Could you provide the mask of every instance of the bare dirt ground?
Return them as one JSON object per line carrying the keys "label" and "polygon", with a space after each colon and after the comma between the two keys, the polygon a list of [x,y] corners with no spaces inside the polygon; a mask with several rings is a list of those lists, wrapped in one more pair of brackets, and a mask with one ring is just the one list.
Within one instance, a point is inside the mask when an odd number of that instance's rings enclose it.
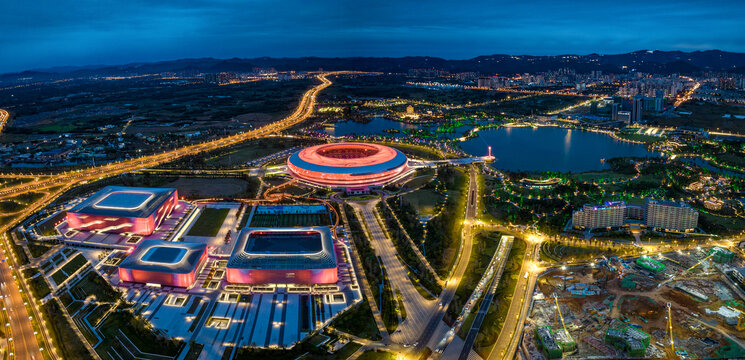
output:
{"label": "bare dirt ground", "polygon": [[179,179],[165,186],[177,188],[179,193],[189,197],[233,196],[241,195],[246,191],[248,184],[245,180],[234,178],[179,178]]}

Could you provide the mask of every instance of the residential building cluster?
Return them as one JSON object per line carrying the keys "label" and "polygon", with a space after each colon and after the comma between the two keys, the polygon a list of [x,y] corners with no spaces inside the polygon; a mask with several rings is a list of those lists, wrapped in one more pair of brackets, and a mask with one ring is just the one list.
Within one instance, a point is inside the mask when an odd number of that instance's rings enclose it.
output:
{"label": "residential building cluster", "polygon": [[684,202],[677,202],[647,199],[644,205],[630,205],[622,201],[610,202],[600,205],[586,205],[580,210],[573,212],[572,223],[575,228],[582,229],[617,228],[626,225],[630,222],[638,222],[651,229],[669,231],[690,232],[695,230],[698,224],[698,212]]}

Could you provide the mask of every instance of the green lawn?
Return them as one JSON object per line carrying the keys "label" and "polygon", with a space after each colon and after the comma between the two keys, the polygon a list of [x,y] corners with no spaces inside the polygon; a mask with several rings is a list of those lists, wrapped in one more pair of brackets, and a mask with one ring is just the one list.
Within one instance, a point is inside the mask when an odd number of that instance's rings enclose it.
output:
{"label": "green lawn", "polygon": [[61,268],[55,272],[51,276],[57,285],[61,284],[63,282],[68,278],[76,271],[88,263],[87,259],[83,255],[79,253],[74,257]]}
{"label": "green lawn", "polygon": [[364,300],[337,317],[331,324],[332,327],[340,331],[344,332],[363,338],[374,340],[380,340],[381,336],[371,310],[368,301]]}
{"label": "green lawn", "polygon": [[432,189],[420,189],[402,196],[403,201],[407,202],[413,206],[419,214],[419,215],[428,216],[434,215],[436,206],[444,199],[444,196]]}
{"label": "green lawn", "polygon": [[397,355],[391,352],[376,350],[368,350],[363,353],[356,359],[361,360],[397,360]]}
{"label": "green lawn", "polygon": [[43,298],[49,294],[51,290],[50,290],[49,286],[42,276],[37,276],[29,281],[29,285],[31,288],[31,290],[36,298],[39,299]]}
{"label": "green lawn", "polygon": [[4,201],[0,201],[0,211],[1,211],[5,213],[13,213],[18,212],[22,210],[26,207],[25,205],[15,201],[10,200],[6,200]]}
{"label": "green lawn", "polygon": [[74,286],[71,290],[79,301],[90,295],[95,295],[97,301],[106,302],[115,302],[119,297],[119,293],[112,288],[105,279],[104,279],[94,271],[92,271],[79,281]]}
{"label": "green lawn", "polygon": [[[150,329],[147,321],[140,317],[133,316],[129,311],[122,311],[120,312],[114,312],[109,315],[99,329],[103,333],[104,340],[95,350],[100,354],[104,354],[111,348],[117,348],[118,339],[120,336],[119,331],[125,334],[134,345],[142,352],[174,357],[180,352],[182,346],[184,345],[182,341],[161,338]],[[136,353],[136,349],[129,349]]]}
{"label": "green lawn", "polygon": [[362,346],[361,344],[354,342],[349,342],[340,349],[334,353],[334,360],[344,360],[346,359],[360,349]]}
{"label": "green lawn", "polygon": [[42,306],[42,313],[49,327],[53,342],[63,359],[94,359],[92,357],[80,339],[73,330],[73,328],[63,315],[58,303],[54,299]]}
{"label": "green lawn", "polygon": [[212,237],[216,236],[226,217],[230,209],[224,208],[217,209],[205,207],[203,208],[199,217],[189,231],[187,235],[190,236],[203,236]]}
{"label": "green lawn", "polygon": [[425,249],[425,256],[437,273],[442,277],[448,276],[455,261],[460,243],[461,232],[466,204],[469,176],[467,172],[459,168],[444,168],[438,171],[438,181],[448,192],[448,198],[440,215],[430,220],[427,224],[427,234],[424,245]]}
{"label": "green lawn", "polygon": [[652,143],[662,141],[666,139],[663,137],[648,135],[643,134],[627,133],[620,132],[615,134],[621,138],[633,141],[648,143]]}
{"label": "green lawn", "polygon": [[36,258],[41,256],[43,255],[53,247],[42,243],[34,242],[29,242],[27,245],[32,257]]}

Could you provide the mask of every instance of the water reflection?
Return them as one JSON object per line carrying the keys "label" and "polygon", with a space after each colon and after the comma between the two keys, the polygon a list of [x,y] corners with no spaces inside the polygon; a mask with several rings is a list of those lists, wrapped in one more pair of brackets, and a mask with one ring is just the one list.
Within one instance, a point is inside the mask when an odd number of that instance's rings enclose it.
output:
{"label": "water reflection", "polygon": [[603,160],[618,157],[641,157],[658,156],[660,154],[648,151],[644,145],[618,141],[604,134],[586,131],[549,127],[529,128],[525,127],[515,128],[510,127],[480,131],[479,136],[460,143],[461,148],[471,154],[480,156],[486,154],[487,146],[492,146],[492,151],[496,159],[492,166],[512,171],[546,171],[579,172],[605,169],[609,167]]}

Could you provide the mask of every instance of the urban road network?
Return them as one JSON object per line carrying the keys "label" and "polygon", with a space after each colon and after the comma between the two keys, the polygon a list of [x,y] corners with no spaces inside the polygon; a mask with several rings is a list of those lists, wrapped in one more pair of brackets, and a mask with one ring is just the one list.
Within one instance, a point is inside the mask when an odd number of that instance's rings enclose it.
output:
{"label": "urban road network", "polygon": [[[363,342],[366,348],[386,347],[416,358],[428,348],[434,351],[452,329],[443,322],[444,315],[467,268],[471,255],[474,235],[480,229],[492,229],[524,237],[528,243],[516,285],[503,327],[488,359],[510,359],[514,357],[522,336],[523,324],[527,315],[537,279],[543,269],[537,266],[542,235],[534,233],[521,232],[478,221],[479,195],[477,165],[471,164],[487,158],[473,158],[459,165],[469,166],[469,181],[461,243],[454,268],[439,297],[434,300],[427,300],[419,293],[410,281],[404,266],[398,258],[392,241],[383,229],[375,206],[378,201],[357,202],[352,204],[355,212],[366,225],[369,239],[388,275],[393,291],[400,292],[407,315],[393,334],[386,334],[375,299],[370,303],[383,336],[380,342]],[[47,191],[47,195],[29,207],[18,219],[22,218],[50,203],[61,191],[80,183],[148,168],[186,156],[222,148],[282,131],[305,120],[313,113],[318,93],[332,84],[328,77],[351,72],[327,72],[315,76],[321,83],[304,93],[295,111],[284,119],[254,130],[164,152],[76,171],[72,171],[41,177],[35,181],[0,190],[0,200],[28,192]],[[42,359],[40,349],[50,344],[46,331],[41,331],[45,344],[38,344],[31,320],[38,315],[38,310],[32,306],[33,314],[28,314],[20,291],[28,291],[24,282],[19,282],[24,289],[18,288],[11,266],[18,266],[14,257],[1,254],[0,260],[0,296],[9,316],[11,347],[16,359]],[[447,341],[454,351],[445,348],[445,353],[454,354],[462,359],[472,358],[475,354],[471,349],[480,325],[490,305],[486,302],[476,315],[477,320],[468,331],[465,343]],[[697,244],[674,245],[644,244],[647,254],[692,248]],[[493,295],[502,271],[496,273],[485,293]],[[8,112],[0,109],[0,131],[9,118]],[[0,227],[2,234],[16,224],[12,223]],[[505,255],[495,261],[503,266],[506,259]],[[355,253],[355,269],[362,270]],[[11,239],[2,236],[9,249]],[[437,351],[430,356],[441,357]],[[54,358],[58,356],[55,352],[50,352]],[[368,298],[372,294],[366,290]]]}

